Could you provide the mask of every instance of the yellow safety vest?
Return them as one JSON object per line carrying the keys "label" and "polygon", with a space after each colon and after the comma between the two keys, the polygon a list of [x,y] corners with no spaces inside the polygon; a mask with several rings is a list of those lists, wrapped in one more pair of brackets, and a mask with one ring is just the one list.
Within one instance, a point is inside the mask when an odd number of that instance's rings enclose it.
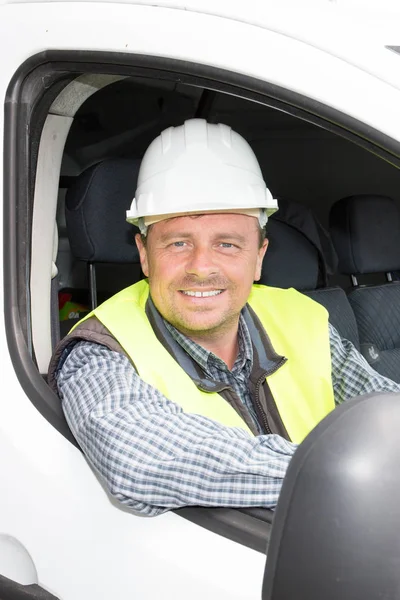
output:
{"label": "yellow safety vest", "polygon": [[[248,301],[266,330],[276,352],[286,357],[287,361],[274,373],[268,376],[267,380],[281,418],[292,441],[299,443],[334,407],[334,400],[331,376],[331,362],[328,327],[328,313],[322,306],[292,288],[287,290],[259,285],[254,285]],[[132,360],[140,377],[163,393],[167,398],[181,406],[185,412],[199,414],[219,422],[227,426],[240,427],[251,433],[244,421],[231,405],[218,394],[201,391],[159,341],[152,328],[145,312],[145,307],[149,292],[148,282],[143,280],[121,291],[98,307],[79,323],[94,315],[112,334]]]}

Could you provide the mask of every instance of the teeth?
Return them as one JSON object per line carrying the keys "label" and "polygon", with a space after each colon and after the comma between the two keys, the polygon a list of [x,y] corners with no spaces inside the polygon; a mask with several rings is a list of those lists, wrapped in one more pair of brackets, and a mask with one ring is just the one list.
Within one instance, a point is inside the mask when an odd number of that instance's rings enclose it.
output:
{"label": "teeth", "polygon": [[221,291],[223,290],[215,290],[211,291],[207,291],[203,292],[199,291],[183,291],[183,294],[194,297],[208,297],[215,296],[223,292]]}

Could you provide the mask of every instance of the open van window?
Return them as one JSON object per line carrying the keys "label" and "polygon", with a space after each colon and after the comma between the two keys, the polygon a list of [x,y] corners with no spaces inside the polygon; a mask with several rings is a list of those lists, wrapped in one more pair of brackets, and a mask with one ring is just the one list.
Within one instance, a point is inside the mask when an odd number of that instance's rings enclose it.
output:
{"label": "open van window", "polygon": [[[297,202],[311,209],[326,227],[329,208],[339,198],[362,190],[396,196],[400,174],[389,163],[362,148],[363,140],[344,128],[323,118],[324,109],[310,102],[307,110],[298,106],[300,99],[284,90],[273,90],[275,98],[268,96],[268,86],[253,82],[251,94],[236,81],[233,87],[229,75],[210,70],[209,79],[205,79],[205,68],[185,67],[186,73],[178,73],[180,64],[173,63],[174,71],[157,71],[157,60],[151,69],[149,58],[134,66],[121,65],[107,72],[107,66],[97,57],[96,71],[83,72],[93,64],[71,62],[73,58],[57,53],[58,65],[44,64],[38,56],[36,69],[29,75],[32,90],[36,78],[46,76],[53,84],[34,97],[29,111],[19,102],[12,105],[13,128],[8,139],[18,141],[14,161],[10,152],[10,171],[21,172],[20,165],[25,164],[27,177],[9,178],[9,192],[16,200],[15,210],[25,217],[14,222],[10,237],[15,243],[15,272],[10,271],[19,308],[19,323],[14,323],[10,335],[23,335],[27,343],[25,353],[14,351],[14,359],[26,368],[22,378],[36,407],[66,436],[71,438],[56,399],[43,383],[54,344],[91,306],[89,261],[84,262],[72,256],[65,217],[65,194],[80,174],[95,164],[114,158],[140,159],[151,140],[169,125],[176,125],[191,117],[201,117],[230,125],[247,139],[253,147],[269,186],[276,197]],[[120,265],[101,263],[96,266],[96,288],[99,299],[104,299],[142,277],[134,247],[132,263]],[[265,546],[269,528],[263,527],[262,538],[252,543],[261,551]],[[22,145],[21,132],[23,127],[30,134]],[[27,238],[32,241],[31,249],[22,241]],[[269,523],[272,516],[266,512],[263,518]],[[375,148],[375,152],[388,157],[388,153]],[[270,279],[274,286],[274,273]]]}

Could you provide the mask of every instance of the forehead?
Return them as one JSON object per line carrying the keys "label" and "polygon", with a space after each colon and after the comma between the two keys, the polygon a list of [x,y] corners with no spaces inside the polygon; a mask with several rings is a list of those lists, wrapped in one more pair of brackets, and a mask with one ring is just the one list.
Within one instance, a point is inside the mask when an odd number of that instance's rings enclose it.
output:
{"label": "forehead", "polygon": [[177,232],[190,234],[201,233],[205,235],[212,233],[214,235],[220,234],[239,233],[243,235],[250,235],[258,232],[258,220],[254,217],[242,214],[224,213],[214,213],[212,214],[201,214],[180,216],[157,222],[151,228],[155,235],[160,236],[176,233]]}

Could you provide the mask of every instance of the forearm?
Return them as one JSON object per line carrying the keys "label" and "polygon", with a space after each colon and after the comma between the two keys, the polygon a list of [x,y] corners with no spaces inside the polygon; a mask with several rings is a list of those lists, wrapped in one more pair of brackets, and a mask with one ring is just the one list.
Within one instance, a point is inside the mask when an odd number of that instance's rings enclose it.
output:
{"label": "forearm", "polygon": [[[189,505],[214,506],[260,506],[271,507],[276,505],[284,475],[294,447],[277,436],[266,436],[252,438],[240,430],[216,427],[204,418],[185,414],[175,415],[166,422],[161,416],[154,416],[143,421],[132,422],[126,412],[117,417],[109,415],[99,420],[91,419],[77,436],[91,462],[101,473],[107,482],[110,492],[122,502],[144,513],[154,515],[164,510]],[[118,443],[108,433],[117,431],[119,436]],[[123,420],[123,435],[118,422],[119,418]]]}
{"label": "forearm", "polygon": [[[141,382],[139,395],[137,377],[128,361],[120,354],[113,357],[114,375],[106,377],[97,357],[98,368],[75,367],[72,355],[64,367],[59,383],[63,398],[63,405],[70,427],[91,463],[103,476],[111,493],[122,503],[143,514],[156,515],[168,509],[189,505],[214,506],[257,506],[272,507],[276,504],[284,475],[296,446],[277,436],[250,437],[244,430],[225,427],[201,416],[183,413],[179,407],[165,398],[157,391]],[[93,389],[101,392],[87,407],[84,399],[93,396]],[[109,359],[109,350],[101,349],[105,360]]]}

